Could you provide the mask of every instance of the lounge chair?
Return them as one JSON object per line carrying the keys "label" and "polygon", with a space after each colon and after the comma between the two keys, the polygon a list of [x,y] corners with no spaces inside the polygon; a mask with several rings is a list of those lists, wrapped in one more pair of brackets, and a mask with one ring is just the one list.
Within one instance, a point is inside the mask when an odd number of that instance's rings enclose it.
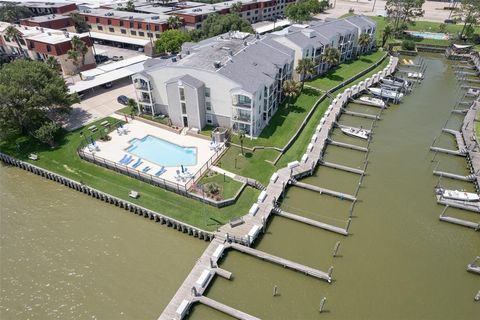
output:
{"label": "lounge chair", "polygon": [[131,155],[128,159],[129,160],[127,160],[122,164],[127,165],[128,165],[135,160],[133,158]]}
{"label": "lounge chair", "polygon": [[38,160],[38,155],[34,154],[35,153],[30,153],[28,157],[30,160]]}
{"label": "lounge chair", "polygon": [[140,158],[132,165],[132,168],[136,168],[141,165],[142,161]]}
{"label": "lounge chair", "polygon": [[148,172],[151,168],[152,167],[147,166],[143,168],[142,171],[144,173]]}
{"label": "lounge chair", "polygon": [[123,163],[127,160],[128,156],[128,154],[124,154],[123,156],[118,162],[122,164]]}
{"label": "lounge chair", "polygon": [[163,165],[155,174],[155,176],[158,176],[156,177],[160,176],[167,171]]}

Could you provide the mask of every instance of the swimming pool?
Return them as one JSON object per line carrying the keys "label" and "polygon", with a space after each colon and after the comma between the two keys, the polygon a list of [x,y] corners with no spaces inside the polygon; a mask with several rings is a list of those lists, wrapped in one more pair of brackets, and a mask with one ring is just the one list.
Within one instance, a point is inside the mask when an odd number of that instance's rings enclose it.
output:
{"label": "swimming pool", "polygon": [[182,165],[187,166],[195,165],[197,162],[197,147],[182,147],[178,145],[151,135],[148,135],[141,139],[134,139],[130,141],[130,147],[127,148],[126,151],[143,159],[158,165],[161,166],[178,166]]}
{"label": "swimming pool", "polygon": [[418,37],[427,39],[444,40],[448,40],[449,38],[448,34],[442,33],[423,32],[411,31],[404,31],[407,33],[415,37]]}

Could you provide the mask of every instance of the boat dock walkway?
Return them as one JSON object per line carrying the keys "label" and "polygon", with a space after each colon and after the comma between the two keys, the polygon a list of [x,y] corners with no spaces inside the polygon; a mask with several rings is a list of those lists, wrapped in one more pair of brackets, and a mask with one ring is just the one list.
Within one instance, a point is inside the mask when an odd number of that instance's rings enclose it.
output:
{"label": "boat dock walkway", "polygon": [[364,118],[375,120],[380,120],[380,118],[378,115],[374,115],[357,112],[350,111],[345,109],[343,109],[343,113],[347,115]]}
{"label": "boat dock walkway", "polygon": [[466,181],[468,182],[475,181],[475,177],[473,174],[465,176],[459,175],[441,171],[434,170],[433,173],[435,175],[442,177],[451,178],[449,179],[454,179],[462,181]]}
{"label": "boat dock walkway", "polygon": [[452,113],[460,114],[465,115],[468,111],[468,109],[455,109],[451,111],[453,112]]}
{"label": "boat dock walkway", "polygon": [[474,222],[468,221],[461,219],[448,216],[445,216],[442,211],[442,213],[439,218],[442,221],[463,226],[474,229],[476,231],[480,229],[480,223],[476,223]]}
{"label": "boat dock walkway", "polygon": [[468,264],[467,267],[467,271],[472,273],[479,274],[480,274],[480,267],[478,264],[477,266],[477,261],[480,260],[480,256],[477,256],[472,263]]}
{"label": "boat dock walkway", "polygon": [[282,210],[279,210],[275,212],[275,213],[280,216],[299,222],[316,227],[329,231],[346,236],[348,235],[348,228],[350,224],[350,219],[347,223],[347,228],[345,229],[339,227],[324,223],[308,218],[295,214],[287,212]]}
{"label": "boat dock walkway", "polygon": [[454,150],[443,148],[431,146],[430,149],[431,151],[444,153],[452,155],[462,156],[464,157],[466,156],[466,152],[459,150]]}
{"label": "boat dock walkway", "polygon": [[439,195],[437,195],[437,203],[442,204],[447,206],[461,209],[474,212],[480,213],[480,202],[470,202],[458,200],[451,199],[447,199]]}
{"label": "boat dock walkway", "polygon": [[[326,111],[311,139],[306,151],[301,160],[290,163],[273,174],[268,184],[259,196],[257,202],[253,204],[248,213],[239,212],[238,216],[244,214],[241,219],[242,223],[238,224],[229,223],[222,226],[214,234],[215,238],[206,249],[161,315],[159,319],[164,320],[183,319],[188,312],[191,305],[196,302],[203,302],[219,310],[225,310],[228,314],[247,317],[248,315],[240,312],[235,313],[234,309],[201,297],[219,268],[216,267],[223,248],[231,247],[235,249],[310,275],[327,281],[331,282],[331,274],[253,249],[249,247],[266,227],[269,218],[272,213],[278,210],[277,203],[283,196],[290,181],[307,175],[311,175],[323,156],[327,141],[336,121],[341,114],[344,105],[353,97],[380,81],[380,78],[387,76],[395,72],[398,62],[398,57],[391,57],[388,65],[381,71],[338,94]],[[330,167],[346,169],[364,175],[364,171],[330,163]],[[352,221],[349,218],[344,234]],[[219,271],[219,275],[225,274],[223,271]],[[379,119],[375,115],[372,119]]]}
{"label": "boat dock walkway", "polygon": [[341,142],[336,141],[329,139],[328,142],[330,144],[336,146],[354,150],[359,151],[368,152],[368,148],[355,145]]}
{"label": "boat dock walkway", "polygon": [[331,283],[332,279],[330,275],[326,272],[321,271],[289,260],[261,251],[235,243],[232,243],[227,246],[236,250],[253,256],[282,266],[288,268],[301,272],[310,276],[318,278],[326,281]]}
{"label": "boat dock walkway", "polygon": [[215,300],[209,298],[205,296],[200,296],[195,298],[195,302],[198,302],[203,304],[212,308],[228,315],[236,319],[245,320],[261,320],[258,318],[250,315],[246,313],[226,305]]}
{"label": "boat dock walkway", "polygon": [[324,188],[309,184],[300,182],[299,181],[295,181],[291,184],[301,188],[313,191],[318,192],[321,194],[325,194],[333,196],[339,198],[343,200],[344,199],[352,201],[356,201],[358,199],[352,195],[347,194],[335,191],[325,188]]}
{"label": "boat dock walkway", "polygon": [[324,161],[320,164],[326,167],[332,168],[340,170],[361,175],[365,174],[365,172],[363,170],[346,166],[329,162]]}
{"label": "boat dock walkway", "polygon": [[459,150],[465,152],[466,152],[466,145],[463,137],[461,132],[455,130],[444,128],[443,127],[442,132],[443,132],[451,134],[455,136],[456,142]]}

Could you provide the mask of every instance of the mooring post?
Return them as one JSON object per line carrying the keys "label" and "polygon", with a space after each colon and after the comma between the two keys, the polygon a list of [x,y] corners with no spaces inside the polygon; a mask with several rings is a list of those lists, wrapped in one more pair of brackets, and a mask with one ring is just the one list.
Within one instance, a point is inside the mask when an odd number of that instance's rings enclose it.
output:
{"label": "mooring post", "polygon": [[274,285],[273,290],[273,295],[274,297],[278,295],[278,286],[276,285]]}
{"label": "mooring post", "polygon": [[264,216],[262,216],[262,232],[265,233],[266,231],[266,220]]}
{"label": "mooring post", "polygon": [[442,212],[440,216],[443,217],[445,213],[449,206],[450,205],[446,205]]}
{"label": "mooring post", "polygon": [[331,278],[333,271],[334,267],[332,266],[330,266],[328,270],[328,276]]}
{"label": "mooring post", "polygon": [[321,313],[323,312],[326,301],[326,297],[323,297],[320,303],[320,305],[319,312]]}
{"label": "mooring post", "polygon": [[335,244],[333,252],[333,257],[336,257],[339,249],[340,243],[340,241],[339,241]]}
{"label": "mooring post", "polygon": [[346,232],[348,232],[352,219],[353,218],[349,218],[347,221],[346,228],[345,227]]}

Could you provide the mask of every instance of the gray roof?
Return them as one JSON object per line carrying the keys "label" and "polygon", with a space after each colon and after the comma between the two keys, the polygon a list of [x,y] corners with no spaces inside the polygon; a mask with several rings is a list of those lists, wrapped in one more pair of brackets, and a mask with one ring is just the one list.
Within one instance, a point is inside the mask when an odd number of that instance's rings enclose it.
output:
{"label": "gray roof", "polygon": [[180,80],[183,83],[185,83],[191,86],[191,87],[198,88],[202,87],[204,84],[203,82],[187,74],[188,75],[178,76],[180,77],[175,77],[167,81],[167,83],[176,82]]}

